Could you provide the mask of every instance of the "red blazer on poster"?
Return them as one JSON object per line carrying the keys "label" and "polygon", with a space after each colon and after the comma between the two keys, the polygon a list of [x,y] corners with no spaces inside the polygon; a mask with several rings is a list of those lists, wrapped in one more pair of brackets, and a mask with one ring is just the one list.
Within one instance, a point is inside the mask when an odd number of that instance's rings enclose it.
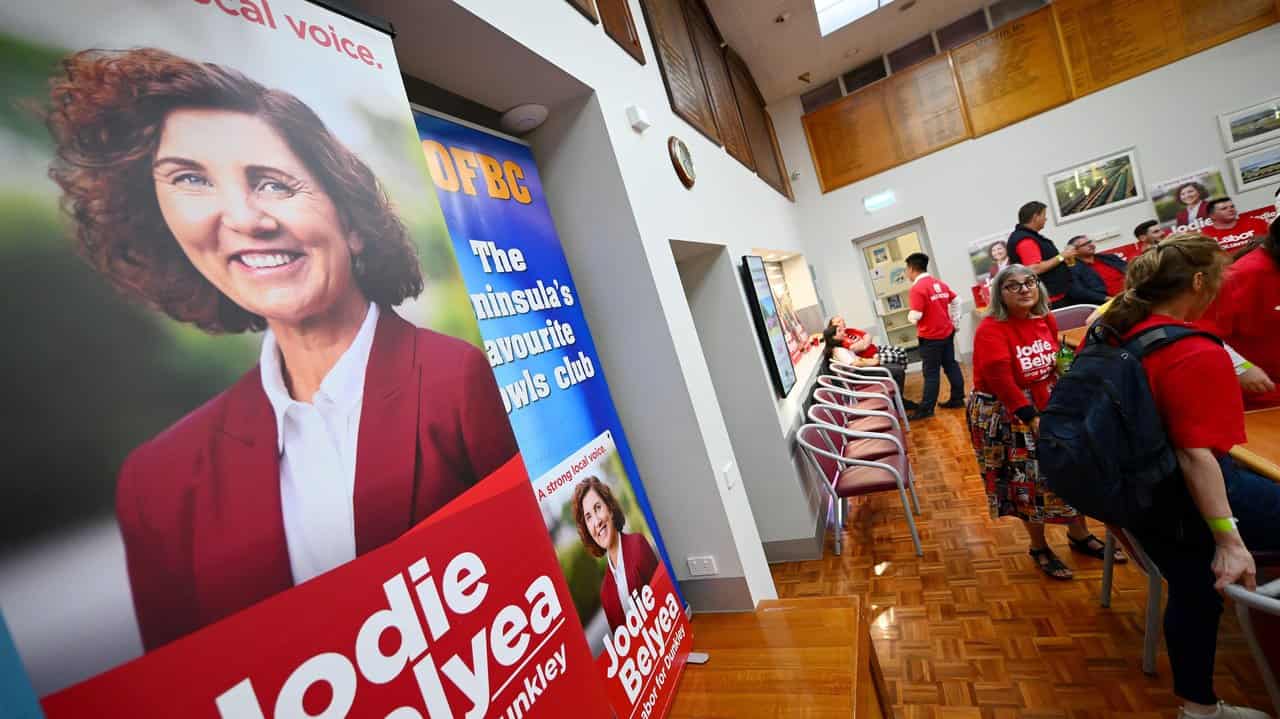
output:
{"label": "red blazer on poster", "polygon": [[1184,207],[1178,211],[1175,221],[1175,225],[1180,226],[1188,225],[1192,220],[1209,218],[1208,201],[1203,201],[1198,204],[1198,209],[1195,217],[1189,217],[1189,208]]}
{"label": "red blazer on poster", "polygon": [[[623,533],[620,538],[627,586],[629,590],[636,590],[649,584],[658,566],[658,560],[644,535],[637,533]],[[600,593],[601,603],[611,630],[625,624],[624,604],[619,595],[615,580],[606,567],[606,573],[603,579]]]}
{"label": "red blazer on poster", "polygon": [[[122,467],[117,494],[117,514],[123,536],[136,614],[146,650],[154,649],[294,586],[283,520],[276,420],[256,366],[230,388],[133,452]],[[518,450],[491,368],[482,352],[460,340],[411,325],[387,307],[379,317],[367,366],[358,438],[353,502],[356,554],[360,555],[391,541],[507,462]]]}

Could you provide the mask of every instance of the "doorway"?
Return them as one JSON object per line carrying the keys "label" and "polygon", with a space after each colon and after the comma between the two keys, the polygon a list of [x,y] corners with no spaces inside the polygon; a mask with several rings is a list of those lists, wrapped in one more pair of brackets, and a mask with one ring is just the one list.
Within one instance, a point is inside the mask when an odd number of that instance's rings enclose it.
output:
{"label": "doorway", "polygon": [[865,286],[879,323],[880,334],[888,344],[913,351],[913,358],[919,344],[915,325],[908,320],[910,283],[907,278],[905,260],[911,253],[922,252],[932,256],[923,217],[853,240],[854,249],[861,260],[860,264]]}

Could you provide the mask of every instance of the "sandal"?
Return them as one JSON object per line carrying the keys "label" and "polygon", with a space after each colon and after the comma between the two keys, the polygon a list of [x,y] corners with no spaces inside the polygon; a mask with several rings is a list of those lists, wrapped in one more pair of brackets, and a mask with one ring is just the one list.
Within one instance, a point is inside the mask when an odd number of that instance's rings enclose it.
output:
{"label": "sandal", "polygon": [[[1086,537],[1079,539],[1068,537],[1069,544],[1071,551],[1100,560],[1105,559],[1105,544],[1093,535],[1089,533]],[[1118,564],[1127,563],[1127,558],[1117,546],[1115,553],[1114,562]]]}
{"label": "sandal", "polygon": [[1043,549],[1029,549],[1029,554],[1036,562],[1041,571],[1051,578],[1056,580],[1065,581],[1073,579],[1073,572],[1047,547]]}

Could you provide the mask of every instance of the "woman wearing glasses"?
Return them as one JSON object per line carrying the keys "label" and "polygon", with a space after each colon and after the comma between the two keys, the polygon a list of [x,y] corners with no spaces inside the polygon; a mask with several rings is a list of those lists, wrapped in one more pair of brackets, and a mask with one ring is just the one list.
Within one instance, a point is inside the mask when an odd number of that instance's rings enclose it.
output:
{"label": "woman wearing glasses", "polygon": [[[1045,536],[1045,523],[1067,524],[1070,550],[1100,560],[1104,555],[1104,544],[1089,532],[1083,516],[1052,493],[1038,470],[1035,445],[1039,424],[1038,414],[1047,405],[1056,377],[1056,355],[1059,348],[1057,324],[1047,305],[1047,293],[1035,274],[1022,264],[1012,264],[999,272],[994,280],[990,313],[980,324],[975,335],[973,359],[975,391],[971,393],[967,413],[971,437],[993,518],[1013,516],[1022,520],[1030,539],[1030,554],[1044,574],[1063,581],[1074,577],[1071,571],[1048,546]],[[1125,561],[1117,551],[1116,561]]]}

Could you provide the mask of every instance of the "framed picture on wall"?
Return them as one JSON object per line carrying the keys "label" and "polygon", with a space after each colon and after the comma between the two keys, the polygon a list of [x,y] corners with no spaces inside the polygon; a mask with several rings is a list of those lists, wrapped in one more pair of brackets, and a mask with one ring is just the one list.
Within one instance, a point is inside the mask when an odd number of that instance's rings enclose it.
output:
{"label": "framed picture on wall", "polygon": [[1218,118],[1226,152],[1229,153],[1280,138],[1280,97],[1276,97],[1248,107],[1221,114]]}
{"label": "framed picture on wall", "polygon": [[1230,158],[1230,162],[1237,189],[1242,192],[1273,184],[1280,183],[1280,143],[1267,146]]}
{"label": "framed picture on wall", "polygon": [[890,257],[888,247],[883,246],[872,249],[873,262],[878,265],[888,262]]}
{"label": "framed picture on wall", "polygon": [[1046,176],[1049,197],[1057,224],[1074,221],[1144,201],[1146,196],[1134,148],[1128,148]]}

